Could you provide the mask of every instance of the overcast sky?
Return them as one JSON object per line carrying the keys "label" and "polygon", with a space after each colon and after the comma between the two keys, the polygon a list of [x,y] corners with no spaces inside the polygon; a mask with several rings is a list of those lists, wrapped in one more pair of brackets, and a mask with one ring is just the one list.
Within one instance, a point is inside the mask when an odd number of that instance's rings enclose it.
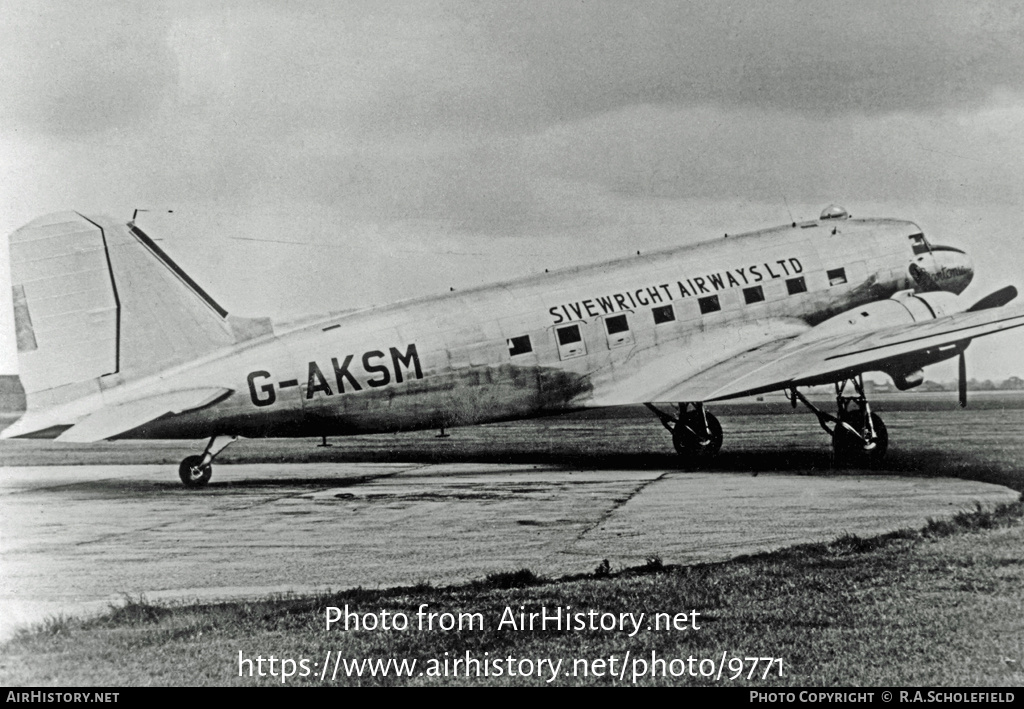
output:
{"label": "overcast sky", "polygon": [[[68,209],[129,219],[134,208],[171,209],[175,214],[145,213],[137,221],[232,313],[282,317],[389,301],[471,285],[816,216],[827,203],[838,202],[855,215],[915,219],[933,241],[967,248],[978,270],[968,295],[978,297],[1010,281],[1024,287],[1020,235],[1024,188],[1024,5],[1006,2],[775,2],[769,3],[603,2],[359,2],[81,3],[5,0],[0,28],[0,233],[6,234],[45,212]],[[1024,335],[1009,334],[977,341],[968,353],[971,375],[989,379],[1024,373]],[[0,371],[14,371],[8,303],[3,309]],[[929,369],[931,378],[953,378],[953,367]]]}

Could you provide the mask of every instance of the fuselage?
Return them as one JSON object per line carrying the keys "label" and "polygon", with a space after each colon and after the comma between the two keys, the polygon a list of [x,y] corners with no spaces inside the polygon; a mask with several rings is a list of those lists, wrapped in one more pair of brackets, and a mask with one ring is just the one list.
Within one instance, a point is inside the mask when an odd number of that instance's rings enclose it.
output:
{"label": "fuselage", "polygon": [[[582,408],[655,401],[649,374],[660,367],[677,380],[786,333],[796,336],[839,312],[913,288],[962,291],[972,275],[964,252],[929,246],[914,222],[894,220],[824,219],[739,235],[621,260],[375,308],[326,319],[292,331],[269,334],[124,386],[125,393],[108,392],[108,400],[144,396],[146,391],[224,386],[234,391],[226,399],[201,410],[163,417],[122,437],[193,438],[223,434],[247,436],[329,436],[462,425],[537,416]],[[633,373],[644,370],[646,385],[633,384]]]}

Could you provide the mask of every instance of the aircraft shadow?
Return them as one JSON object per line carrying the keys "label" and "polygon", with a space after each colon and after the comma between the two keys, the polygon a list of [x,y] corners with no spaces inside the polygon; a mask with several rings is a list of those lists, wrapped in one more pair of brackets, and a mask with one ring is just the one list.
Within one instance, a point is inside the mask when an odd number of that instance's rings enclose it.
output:
{"label": "aircraft shadow", "polygon": [[[573,450],[559,451],[468,450],[453,446],[444,450],[408,449],[347,450],[340,447],[321,449],[290,462],[314,463],[442,465],[453,464],[505,465],[517,467],[539,466],[569,471],[598,470],[661,471],[672,473],[780,474],[817,476],[892,475],[928,478],[949,477],[999,484],[1024,492],[1024,474],[944,450],[890,451],[885,460],[873,467],[851,465],[834,466],[830,449],[752,449],[733,451],[725,450],[709,464],[698,467],[687,467],[674,452],[648,452],[632,453]],[[324,476],[311,476],[304,480],[291,479],[286,482],[279,479],[221,482],[222,486],[243,487],[262,487],[266,485],[321,485],[328,481],[337,488],[392,474],[352,477],[336,477],[326,468]],[[287,462],[249,459],[244,462]],[[216,472],[210,485],[217,485]]]}

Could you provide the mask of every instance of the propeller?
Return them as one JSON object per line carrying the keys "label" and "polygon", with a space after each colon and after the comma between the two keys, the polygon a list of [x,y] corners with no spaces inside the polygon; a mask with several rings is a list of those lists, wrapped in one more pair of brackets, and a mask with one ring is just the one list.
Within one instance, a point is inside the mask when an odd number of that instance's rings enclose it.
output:
{"label": "propeller", "polygon": [[1018,294],[1017,289],[1011,285],[1002,288],[984,297],[965,311],[968,312],[975,312],[996,307],[1000,307],[1006,304],[1015,298]]}
{"label": "propeller", "polygon": [[[976,312],[1005,305],[1017,297],[1018,291],[1014,286],[1010,285],[995,291],[982,298],[964,312]],[[964,350],[960,350],[958,363],[959,377],[958,387],[959,393],[959,403],[962,408],[967,407],[967,381],[966,362]]]}
{"label": "propeller", "polygon": [[962,349],[959,354],[958,368],[959,370],[959,403],[961,408],[966,408],[967,404],[967,383],[966,360],[964,351]]}

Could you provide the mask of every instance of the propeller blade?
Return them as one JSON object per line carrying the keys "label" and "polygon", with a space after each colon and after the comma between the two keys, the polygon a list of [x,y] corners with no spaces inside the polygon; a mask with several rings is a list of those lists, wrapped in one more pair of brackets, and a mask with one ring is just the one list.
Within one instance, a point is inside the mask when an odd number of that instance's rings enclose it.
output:
{"label": "propeller blade", "polygon": [[962,408],[967,407],[967,382],[966,361],[964,352],[962,350],[959,355],[959,403]]}
{"label": "propeller blade", "polygon": [[970,307],[966,312],[974,312],[1001,306],[1005,305],[1016,297],[1018,293],[1016,288],[1011,285],[1000,289],[991,293],[980,300]]}

